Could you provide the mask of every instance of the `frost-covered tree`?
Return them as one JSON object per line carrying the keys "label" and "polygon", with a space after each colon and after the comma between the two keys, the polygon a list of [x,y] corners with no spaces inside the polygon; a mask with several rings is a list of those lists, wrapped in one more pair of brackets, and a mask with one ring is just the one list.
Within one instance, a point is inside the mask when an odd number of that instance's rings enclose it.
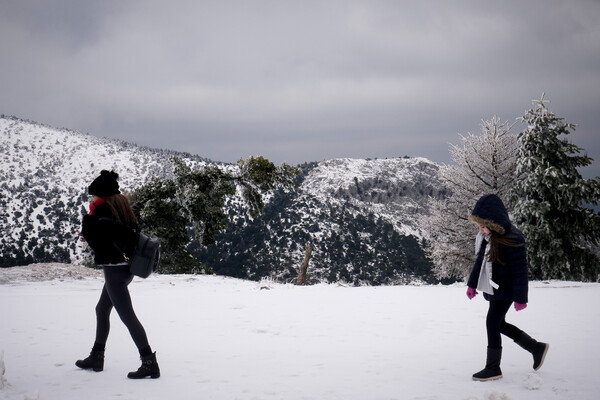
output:
{"label": "frost-covered tree", "polygon": [[445,199],[430,199],[429,203],[430,215],[425,218],[423,226],[429,242],[426,250],[434,265],[434,272],[440,278],[456,277],[461,278],[468,274],[473,262],[475,229],[472,223],[467,220],[477,199],[485,194],[492,193],[506,200],[510,186],[515,179],[516,161],[516,135],[511,133],[512,124],[501,122],[495,115],[491,120],[482,121],[480,135],[469,134],[462,136],[460,145],[451,145],[450,152],[454,165],[445,165],[440,168],[440,174],[451,194]]}
{"label": "frost-covered tree", "polygon": [[569,142],[564,136],[569,134],[577,126],[566,122],[548,110],[546,106],[547,101],[542,94],[541,99],[534,101],[534,107],[527,112],[523,119],[529,125],[518,137],[519,146],[517,168],[517,172],[523,176],[515,182],[513,196],[515,206],[513,210],[515,224],[521,229],[528,244],[528,254],[531,277],[541,279],[570,279],[595,281],[599,279],[600,261],[592,249],[599,244],[600,236],[600,216],[590,206],[597,205],[600,201],[600,177],[586,180],[578,173],[578,168],[590,165],[593,160],[586,155],[581,155],[583,149]]}
{"label": "frost-covered tree", "polygon": [[209,165],[194,170],[180,159],[173,157],[175,179],[154,179],[134,192],[132,196],[134,210],[143,229],[158,236],[161,240],[162,248],[161,271],[170,273],[199,271],[202,267],[200,262],[188,247],[194,241],[207,246],[214,243],[216,235],[227,227],[231,214],[226,208],[226,201],[239,189],[249,214],[253,217],[260,215],[264,208],[263,196],[269,191],[278,188],[291,189],[294,185],[293,179],[301,172],[296,168],[283,164],[279,168],[261,156],[238,161],[238,168],[225,169]]}

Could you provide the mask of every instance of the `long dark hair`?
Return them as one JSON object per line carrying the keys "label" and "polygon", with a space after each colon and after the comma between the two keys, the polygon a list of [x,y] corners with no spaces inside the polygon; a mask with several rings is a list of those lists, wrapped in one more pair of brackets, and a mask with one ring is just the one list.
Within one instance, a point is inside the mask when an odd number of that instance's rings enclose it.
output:
{"label": "long dark hair", "polygon": [[125,196],[121,194],[116,194],[106,197],[105,200],[110,209],[113,216],[117,221],[131,227],[137,226],[137,221],[129,199]]}
{"label": "long dark hair", "polygon": [[505,263],[500,257],[500,253],[499,246],[518,247],[523,246],[523,244],[516,241],[517,237],[512,235],[502,235],[490,229],[491,234],[490,237],[490,249],[487,255],[490,262],[498,262],[502,265],[505,265]]}

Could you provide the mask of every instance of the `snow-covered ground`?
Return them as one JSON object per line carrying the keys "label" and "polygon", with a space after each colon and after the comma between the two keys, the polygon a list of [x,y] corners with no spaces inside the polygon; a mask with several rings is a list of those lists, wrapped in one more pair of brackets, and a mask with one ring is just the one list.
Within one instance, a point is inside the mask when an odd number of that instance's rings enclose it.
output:
{"label": "snow-covered ground", "polygon": [[[440,286],[348,287],[329,285],[302,287],[264,282],[259,283],[212,276],[153,276],[144,281],[136,278],[130,287],[137,313],[144,324],[160,364],[162,376],[156,380],[133,381],[126,378],[127,372],[139,368],[138,353],[123,324],[114,313],[103,373],[78,370],[73,363],[88,354],[94,338],[94,308],[103,282],[97,272],[68,266],[38,265],[0,271],[0,400],[13,399],[124,399],[346,399],[495,399],[597,399],[600,388],[600,285],[568,282],[533,282],[530,287],[530,305],[522,312],[509,311],[508,320],[551,346],[543,368],[534,374],[530,355],[508,340],[504,340],[503,379],[484,383],[471,381],[471,375],[483,367],[485,359],[485,326],[486,302],[480,296],[469,302],[464,285]],[[7,370],[2,376],[2,359]]]}

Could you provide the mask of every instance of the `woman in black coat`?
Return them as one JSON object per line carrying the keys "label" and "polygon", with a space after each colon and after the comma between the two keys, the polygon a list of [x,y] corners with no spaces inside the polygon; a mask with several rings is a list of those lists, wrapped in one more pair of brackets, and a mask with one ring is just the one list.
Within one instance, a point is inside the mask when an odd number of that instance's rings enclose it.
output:
{"label": "woman in black coat", "polygon": [[490,303],[486,321],[488,342],[486,367],[472,376],[474,380],[483,381],[503,378],[500,366],[502,347],[501,334],[506,335],[532,354],[534,360],[533,369],[538,370],[543,364],[549,345],[537,341],[515,326],[506,322],[505,317],[513,301],[516,312],[526,308],[528,300],[528,268],[525,241],[520,231],[512,225],[504,204],[498,196],[489,193],[478,200],[469,219],[479,225],[479,231],[476,241],[477,258],[468,280],[467,296],[471,299],[478,294],[477,289],[483,292],[483,296]]}
{"label": "woman in black coat", "polygon": [[95,263],[103,269],[105,283],[96,308],[97,325],[95,342],[89,356],[83,360],[77,360],[76,365],[83,369],[90,369],[98,372],[103,370],[105,347],[110,328],[110,314],[114,307],[129,331],[139,351],[142,363],[138,371],[128,373],[128,377],[134,379],[149,377],[158,379],[160,372],[155,355],[150,347],[145,330],[135,314],[128,288],[133,276],[129,270],[128,260],[131,256],[138,237],[136,219],[128,199],[120,193],[117,173],[103,170],[100,176],[93,181],[88,190],[94,202],[90,204],[90,213],[84,216],[82,224],[82,235],[94,252]]}

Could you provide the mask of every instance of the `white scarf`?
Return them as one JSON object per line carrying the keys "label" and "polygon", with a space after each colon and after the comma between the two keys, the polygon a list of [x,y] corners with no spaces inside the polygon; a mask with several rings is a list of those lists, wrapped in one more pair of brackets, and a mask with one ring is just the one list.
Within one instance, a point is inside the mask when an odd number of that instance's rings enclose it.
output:
{"label": "white scarf", "polygon": [[477,235],[475,243],[475,254],[478,255],[480,249],[484,239],[488,242],[487,243],[481,268],[478,281],[477,289],[481,291],[490,295],[493,295],[494,293],[493,289],[498,289],[499,287],[492,279],[492,264],[489,260],[487,253],[488,254],[490,250],[490,236],[484,236],[480,231]]}

